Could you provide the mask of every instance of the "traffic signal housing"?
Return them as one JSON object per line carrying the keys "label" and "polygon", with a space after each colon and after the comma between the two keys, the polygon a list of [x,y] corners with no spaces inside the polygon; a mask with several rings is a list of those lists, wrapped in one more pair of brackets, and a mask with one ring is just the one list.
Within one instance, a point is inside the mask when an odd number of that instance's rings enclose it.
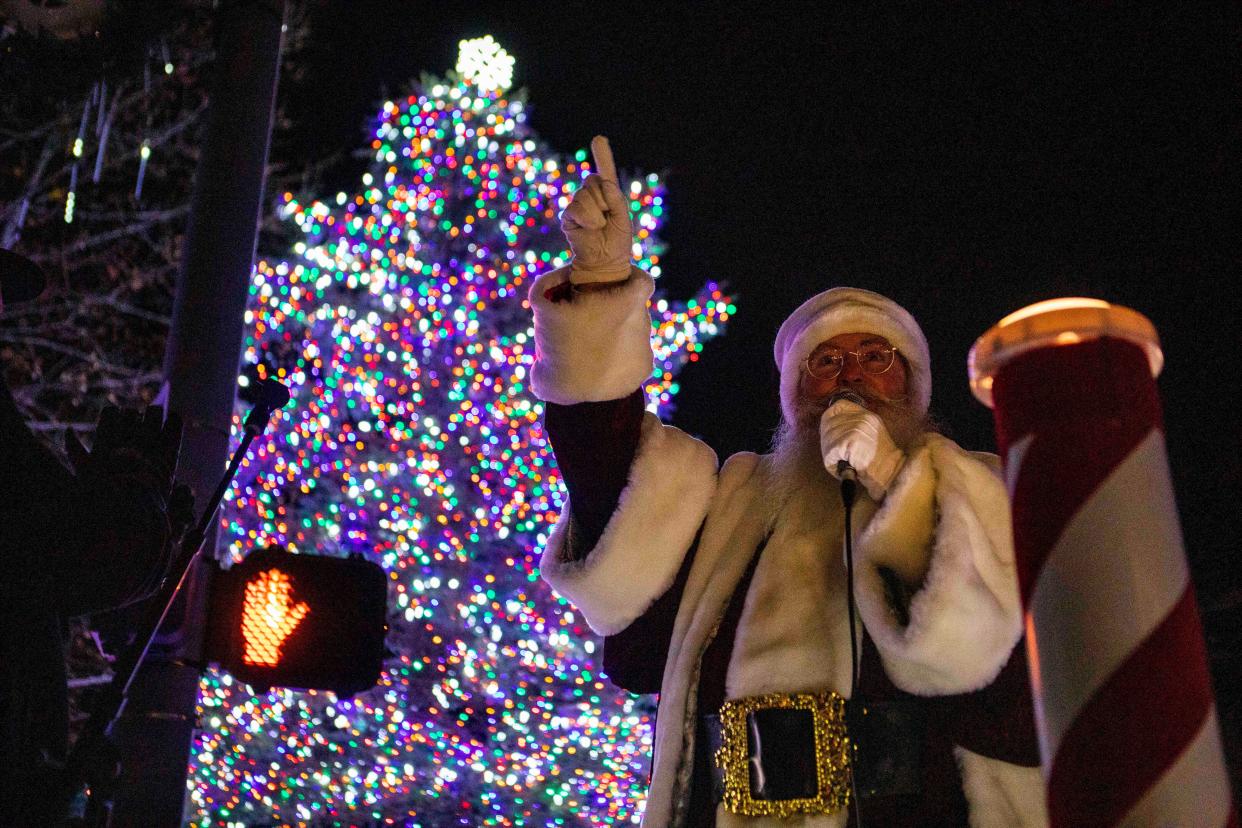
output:
{"label": "traffic signal housing", "polygon": [[385,655],[387,582],[380,566],[358,558],[343,559],[266,549],[252,553],[240,564],[214,575],[206,658],[257,689],[276,686],[303,689],[326,689],[341,695],[353,695],[377,684]]}

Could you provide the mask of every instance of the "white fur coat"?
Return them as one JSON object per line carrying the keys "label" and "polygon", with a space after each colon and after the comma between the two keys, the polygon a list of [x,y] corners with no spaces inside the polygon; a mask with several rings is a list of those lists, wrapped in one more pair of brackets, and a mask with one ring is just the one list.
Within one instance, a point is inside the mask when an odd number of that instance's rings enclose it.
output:
{"label": "white fur coat", "polygon": [[[701,535],[674,626],[661,688],[652,779],[643,825],[664,827],[684,822],[694,748],[699,663],[756,548],[772,529],[746,599],[725,687],[730,698],[775,691],[848,690],[849,661],[839,509],[835,526],[795,496],[771,523],[766,457],[736,454],[719,469],[715,454],[704,444],[646,414],[638,451],[617,509],[596,546],[582,561],[567,561],[565,547],[572,508],[566,508],[544,551],[542,577],[581,611],[593,629],[603,635],[619,632],[640,616],[670,587],[697,533]],[[864,499],[856,506],[856,593],[861,617],[894,684],[919,696],[963,693],[986,686],[1003,667],[1022,632],[1006,490],[988,463],[934,434],[914,449],[881,506]],[[620,397],[638,385],[621,388],[627,380],[650,372],[650,352],[637,347],[636,309],[644,308],[651,284],[645,274],[614,291],[579,295],[574,302],[552,303],[543,294],[568,276],[559,270],[538,279],[531,291],[538,349],[535,390],[542,398],[569,403]],[[1035,826],[1047,824],[1040,772],[957,750],[973,826]],[[887,600],[878,568],[887,567],[915,588],[908,625],[901,625]],[[740,818],[718,809],[718,825],[844,826],[845,814],[779,821]],[[611,352],[618,360],[597,389],[577,354],[607,361]],[[629,319],[626,326],[601,326],[599,319]]]}

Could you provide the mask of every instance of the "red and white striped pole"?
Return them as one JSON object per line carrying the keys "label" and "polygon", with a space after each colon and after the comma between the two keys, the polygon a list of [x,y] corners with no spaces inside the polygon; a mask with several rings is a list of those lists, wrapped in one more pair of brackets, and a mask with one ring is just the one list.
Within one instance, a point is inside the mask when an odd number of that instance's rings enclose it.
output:
{"label": "red and white striped pole", "polygon": [[1030,306],[1003,319],[976,342],[968,361],[973,392],[992,408],[1012,502],[1014,538],[1044,776],[1052,826],[1236,826],[1202,634],[1169,477],[1160,404],[1154,379],[1163,361],[1154,326],[1138,312],[1092,299],[1059,299]]}

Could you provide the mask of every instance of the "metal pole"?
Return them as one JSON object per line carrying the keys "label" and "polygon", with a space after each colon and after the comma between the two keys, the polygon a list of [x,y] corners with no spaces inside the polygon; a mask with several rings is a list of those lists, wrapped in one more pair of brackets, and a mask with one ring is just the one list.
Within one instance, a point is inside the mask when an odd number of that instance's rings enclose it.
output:
{"label": "metal pole", "polygon": [[[234,403],[245,306],[253,263],[281,55],[285,0],[221,0],[216,11],[216,57],[212,93],[194,191],[184,259],[178,277],[164,368],[166,407],[183,415],[185,431],[179,478],[190,485],[201,503],[209,496],[228,457],[228,438]],[[112,817],[112,825],[173,826],[181,824],[185,790],[185,772],[193,733],[200,672],[198,666],[210,566],[194,572],[186,598],[170,620],[159,649],[153,652],[131,686],[127,708],[115,729],[123,768]],[[206,560],[214,560],[215,528],[206,540]]]}

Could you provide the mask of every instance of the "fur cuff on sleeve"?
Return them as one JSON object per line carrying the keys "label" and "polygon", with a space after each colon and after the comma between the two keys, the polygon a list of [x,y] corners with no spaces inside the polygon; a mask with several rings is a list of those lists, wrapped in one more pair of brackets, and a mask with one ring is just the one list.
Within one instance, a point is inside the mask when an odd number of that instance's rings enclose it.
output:
{"label": "fur cuff on sleeve", "polygon": [[622,398],[643,385],[652,375],[651,324],[647,303],[654,290],[654,280],[644,271],[634,266],[627,280],[615,289],[571,294],[568,299],[554,301],[547,295],[568,281],[570,268],[566,267],[543,275],[534,282],[528,295],[535,322],[536,358],[532,372],[532,391],[541,400],[564,405]]}
{"label": "fur cuff on sleeve", "polygon": [[979,755],[958,746],[954,751],[961,771],[964,792],[969,805],[969,823],[972,828],[1043,828],[1049,824],[1043,777],[1039,767],[1026,767]]}
{"label": "fur cuff on sleeve", "polygon": [[541,575],[551,586],[582,612],[591,628],[602,636],[620,632],[640,616],[671,586],[705,516],[716,485],[717,457],[709,447],[675,428],[663,425],[656,416],[646,413],[639,448],[617,508],[595,548],[581,561],[563,560],[568,533],[573,532],[570,505],[566,503],[541,559]]}
{"label": "fur cuff on sleeve", "polygon": [[[858,540],[859,572],[857,599],[861,615],[880,652],[888,674],[898,687],[919,695],[941,695],[973,691],[989,684],[1006,662],[1021,633],[1020,601],[1014,565],[1010,509],[1004,485],[987,465],[944,438],[933,434],[908,460],[883,503]],[[914,592],[909,605],[909,623],[903,626],[887,595],[880,568],[888,568]]]}

